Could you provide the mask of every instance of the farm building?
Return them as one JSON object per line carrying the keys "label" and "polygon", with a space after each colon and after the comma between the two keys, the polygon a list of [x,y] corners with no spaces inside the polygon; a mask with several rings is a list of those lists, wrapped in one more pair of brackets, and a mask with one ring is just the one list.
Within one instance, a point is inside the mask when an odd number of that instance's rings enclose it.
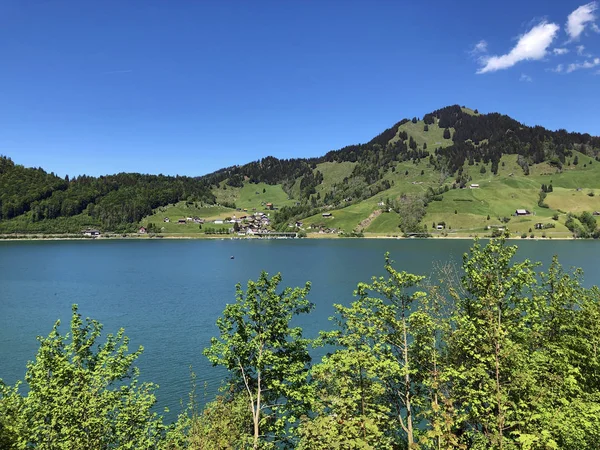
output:
{"label": "farm building", "polygon": [[532,214],[527,210],[523,209],[518,209],[515,211],[515,215],[518,216],[524,216]]}
{"label": "farm building", "polygon": [[479,184],[471,184],[470,187],[472,189],[476,189],[480,187]]}

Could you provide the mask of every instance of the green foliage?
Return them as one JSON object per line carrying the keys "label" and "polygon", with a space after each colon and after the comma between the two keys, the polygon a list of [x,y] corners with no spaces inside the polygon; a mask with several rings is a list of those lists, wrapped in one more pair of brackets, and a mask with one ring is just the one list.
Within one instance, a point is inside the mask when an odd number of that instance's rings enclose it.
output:
{"label": "green foliage", "polygon": [[20,411],[23,406],[23,398],[19,395],[18,390],[19,385],[12,387],[5,385],[0,379],[0,449],[11,450],[18,448],[20,427],[19,425],[20,419]]}
{"label": "green foliage", "polygon": [[425,215],[426,211],[424,198],[420,196],[403,196],[398,202],[394,202],[392,207],[394,211],[398,213],[400,218],[399,228],[405,233],[420,232],[422,231],[421,221]]}
{"label": "green foliage", "polygon": [[26,168],[20,165],[15,165],[11,159],[0,155],[0,220],[7,220],[20,215],[30,210],[32,203],[43,200],[51,196],[54,191],[61,191],[67,188],[68,182],[54,175],[53,173],[49,174],[42,169]]}
{"label": "green foliage", "polygon": [[252,441],[251,429],[252,417],[246,400],[243,395],[233,395],[232,391],[224,395],[219,395],[212,401],[206,404],[202,412],[198,414],[196,392],[195,376],[192,372],[192,390],[189,396],[189,402],[185,410],[180,414],[176,423],[170,429],[167,434],[164,446],[165,450],[231,450],[251,447]]}
{"label": "green foliage", "polygon": [[595,232],[597,227],[596,220],[594,216],[590,213],[590,212],[586,211],[579,216],[579,220],[584,227],[585,227],[587,232],[591,234]]}
{"label": "green foliage", "polygon": [[[9,232],[26,232],[39,231],[54,232],[63,225],[72,225],[72,217],[80,217],[79,222],[88,225],[100,225],[104,230],[117,231],[133,231],[137,223],[145,216],[151,214],[154,208],[183,200],[192,199],[207,203],[214,203],[215,199],[206,182],[190,177],[173,177],[161,175],[145,175],[134,173],[123,173],[100,177],[91,177],[83,175],[69,180],[46,174],[43,170],[27,168],[13,164],[9,158],[0,157],[0,231]],[[79,231],[70,227],[60,232]],[[21,220],[4,221],[17,218]],[[54,223],[61,218],[62,222]]]}
{"label": "green foliage", "polygon": [[236,302],[227,306],[217,322],[221,337],[211,339],[211,346],[203,352],[214,365],[221,365],[229,371],[230,377],[228,382],[235,395],[243,396],[252,413],[253,447],[263,446],[283,438],[287,425],[294,424],[307,409],[307,403],[311,397],[311,388],[307,381],[310,358],[307,348],[310,340],[303,338],[301,328],[291,326],[290,322],[295,315],[307,313],[314,307],[306,298],[310,289],[310,282],[303,288],[287,288],[277,293],[278,286],[282,279],[280,273],[270,278],[263,271],[257,281],[248,281],[246,293],[240,285],[236,285]]}
{"label": "green foliage", "polygon": [[[245,292],[238,284],[235,303],[227,305],[217,324],[220,334],[204,352],[211,362],[230,370],[224,393],[198,413],[194,387],[188,407],[168,430],[151,408],[154,403],[153,384],[140,384],[134,364],[142,349],[129,354],[123,329],[97,345],[102,326],[89,318],[84,322],[74,306],[70,334],[60,336],[57,323],[48,338],[41,338],[36,360],[29,363],[25,380],[28,395],[20,395],[18,385],[10,387],[0,383],[0,449],[65,449],[162,448],[170,450],[195,449],[283,448],[414,449],[553,449],[596,450],[600,434],[600,289],[582,287],[582,271],[566,273],[555,258],[544,274],[531,261],[514,262],[517,249],[502,238],[483,246],[477,241],[463,258],[462,273],[448,265],[439,266],[431,280],[395,269],[387,253],[384,267],[387,275],[357,285],[354,303],[335,306],[335,330],[322,333],[320,343],[330,345],[331,352],[312,368],[303,330],[290,324],[295,315],[308,313],[313,305],[306,299],[310,285],[278,291],[281,275],[270,278],[263,272],[257,281],[249,281]],[[584,214],[567,218],[583,229],[596,225]]]}
{"label": "green foliage", "polygon": [[385,449],[390,448],[392,440],[386,433],[392,426],[389,419],[390,408],[383,400],[384,388],[381,383],[376,382],[378,365],[373,353],[366,349],[348,348],[323,358],[322,362],[312,370],[313,382],[315,386],[315,401],[312,407],[314,413],[311,417],[305,416],[298,429],[299,440],[298,449],[337,448],[359,449],[364,448]]}
{"label": "green foliage", "polygon": [[96,345],[103,326],[96,321],[88,319],[83,320],[74,305],[70,335],[59,335],[58,321],[47,338],[39,337],[40,347],[35,360],[28,363],[25,381],[28,391],[25,397],[18,396],[16,389],[3,388],[0,410],[8,414],[8,420],[3,421],[0,436],[9,436],[15,448],[64,449],[157,448],[165,429],[159,416],[151,410],[155,402],[155,384],[138,382],[138,370],[132,365],[142,351],[141,347],[133,353],[128,353],[128,339],[121,328],[116,335],[108,334],[104,343]]}
{"label": "green foliage", "polygon": [[[464,260],[462,281],[458,282],[452,270],[445,272],[439,284],[430,286],[428,296],[410,288],[422,278],[393,270],[387,261],[389,280],[375,279],[371,285],[358,284],[359,299],[347,308],[336,304],[338,330],[324,335],[338,350],[312,369],[317,393],[312,416],[299,427],[301,443],[318,442],[317,448],[403,448],[410,445],[409,421],[418,417],[419,426],[412,430],[414,448],[433,449],[471,448],[476,449],[548,448],[595,449],[600,429],[600,385],[599,368],[600,290],[581,288],[581,273],[565,274],[555,259],[547,274],[538,275],[529,261],[513,263],[516,247],[509,247],[500,238],[483,247],[476,243]],[[382,297],[374,298],[367,292],[377,292]]]}
{"label": "green foliage", "polygon": [[[320,448],[332,448],[337,441],[347,442],[345,448],[362,448],[370,445],[374,448],[386,448],[405,439],[410,444],[415,442],[416,417],[422,404],[414,403],[412,399],[420,380],[419,369],[424,360],[412,357],[413,348],[417,354],[417,348],[425,345],[420,338],[418,320],[411,314],[414,304],[424,298],[424,292],[408,293],[424,278],[395,270],[387,254],[385,267],[390,278],[374,278],[370,284],[360,282],[355,293],[359,298],[349,306],[335,305],[339,331],[323,335],[326,341],[341,349],[323,360],[313,371],[317,383],[316,408],[318,415],[310,422],[305,422],[300,428],[301,436],[315,440],[316,430],[327,429],[320,437]],[[346,434],[344,428],[347,424],[350,431]]]}

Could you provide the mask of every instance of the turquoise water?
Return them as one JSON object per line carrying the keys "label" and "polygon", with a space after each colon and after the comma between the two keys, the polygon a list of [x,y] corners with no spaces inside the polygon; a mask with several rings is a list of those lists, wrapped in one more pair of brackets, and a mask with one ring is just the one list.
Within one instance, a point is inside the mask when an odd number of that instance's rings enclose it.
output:
{"label": "turquoise water", "polygon": [[[62,333],[68,330],[71,304],[78,303],[83,316],[88,316],[103,322],[105,333],[114,332],[123,326],[131,340],[131,349],[143,344],[145,351],[138,361],[144,380],[152,381],[160,385],[157,395],[160,410],[168,406],[167,420],[174,419],[190,389],[190,365],[196,374],[201,393],[205,382],[207,399],[214,394],[223,375],[222,371],[209,365],[201,352],[217,332],[215,322],[226,304],[234,300],[235,284],[257,278],[262,269],[270,273],[281,272],[285,286],[303,285],[308,280],[312,282],[310,299],[317,306],[311,314],[298,320],[308,337],[315,337],[319,330],[330,329],[328,318],[333,312],[332,303],[350,303],[357,281],[368,281],[371,275],[383,275],[383,254],[389,250],[399,270],[428,275],[436,261],[459,261],[472,243],[466,240],[347,240],[213,240],[179,241],[175,240],[0,242],[0,378],[11,384],[24,376],[27,361],[34,358],[37,347],[36,335],[48,335],[56,319],[62,319]],[[564,267],[576,266],[585,269],[585,285],[600,284],[600,241],[514,241],[519,245],[518,260],[528,258],[548,264],[554,254],[558,254]]]}

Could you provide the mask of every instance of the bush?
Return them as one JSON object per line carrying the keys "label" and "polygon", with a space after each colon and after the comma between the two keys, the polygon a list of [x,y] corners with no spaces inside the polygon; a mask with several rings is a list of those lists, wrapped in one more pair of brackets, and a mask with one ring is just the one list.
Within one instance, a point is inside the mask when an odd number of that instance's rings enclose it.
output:
{"label": "bush", "polygon": [[155,448],[155,443],[163,437],[165,429],[161,417],[151,411],[155,401],[154,391],[156,386],[151,383],[138,383],[139,370],[132,365],[142,352],[142,347],[132,353],[128,353],[128,339],[121,328],[116,335],[108,335],[104,344],[97,344],[103,326],[98,322],[89,318],[83,321],[76,305],[72,306],[71,333],[60,335],[58,329],[61,321],[57,321],[48,337],[38,337],[40,348],[34,361],[28,364],[25,378],[28,390],[27,396],[21,398],[15,390],[11,392],[1,388],[0,399],[3,404],[8,391],[13,406],[10,421],[15,448],[65,449]]}

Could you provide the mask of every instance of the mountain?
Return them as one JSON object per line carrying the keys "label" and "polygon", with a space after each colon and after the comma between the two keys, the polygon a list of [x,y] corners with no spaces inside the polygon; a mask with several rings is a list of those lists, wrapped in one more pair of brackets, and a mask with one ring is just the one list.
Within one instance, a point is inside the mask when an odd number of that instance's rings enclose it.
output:
{"label": "mountain", "polygon": [[[530,127],[499,113],[481,114],[474,110],[454,105],[428,113],[422,118],[403,119],[366,143],[351,145],[316,158],[280,159],[269,157],[243,165],[225,168],[198,178],[124,174],[95,178],[61,179],[40,169],[25,169],[4,157],[0,163],[0,232],[57,230],[56,219],[62,219],[72,232],[85,224],[100,226],[106,230],[131,230],[138,222],[179,234],[186,228],[162,225],[167,214],[224,217],[235,215],[235,209],[264,209],[267,204],[274,204],[273,227],[287,230],[292,222],[302,221],[321,229],[392,234],[423,231],[428,221],[442,222],[444,232],[448,232],[453,221],[457,230],[472,233],[483,232],[491,222],[505,221],[516,209],[526,209],[542,217],[564,214],[564,220],[555,221],[553,232],[568,232],[566,212],[580,214],[587,209],[600,209],[592,190],[600,188],[600,164],[591,164],[599,159],[600,138],[563,130],[551,131],[539,126]],[[564,200],[572,193],[560,189],[572,190],[589,198],[573,203]],[[323,212],[331,214],[330,220],[323,221]],[[575,218],[575,226],[584,226]]]}
{"label": "mountain", "polygon": [[215,198],[206,184],[201,180],[188,177],[173,177],[160,175],[120,174],[97,177],[83,176],[63,179],[40,168],[27,168],[16,164],[8,157],[0,157],[0,232],[79,232],[82,227],[97,226],[107,230],[120,231],[132,231],[143,217],[151,214],[154,208],[187,199],[214,204]]}

